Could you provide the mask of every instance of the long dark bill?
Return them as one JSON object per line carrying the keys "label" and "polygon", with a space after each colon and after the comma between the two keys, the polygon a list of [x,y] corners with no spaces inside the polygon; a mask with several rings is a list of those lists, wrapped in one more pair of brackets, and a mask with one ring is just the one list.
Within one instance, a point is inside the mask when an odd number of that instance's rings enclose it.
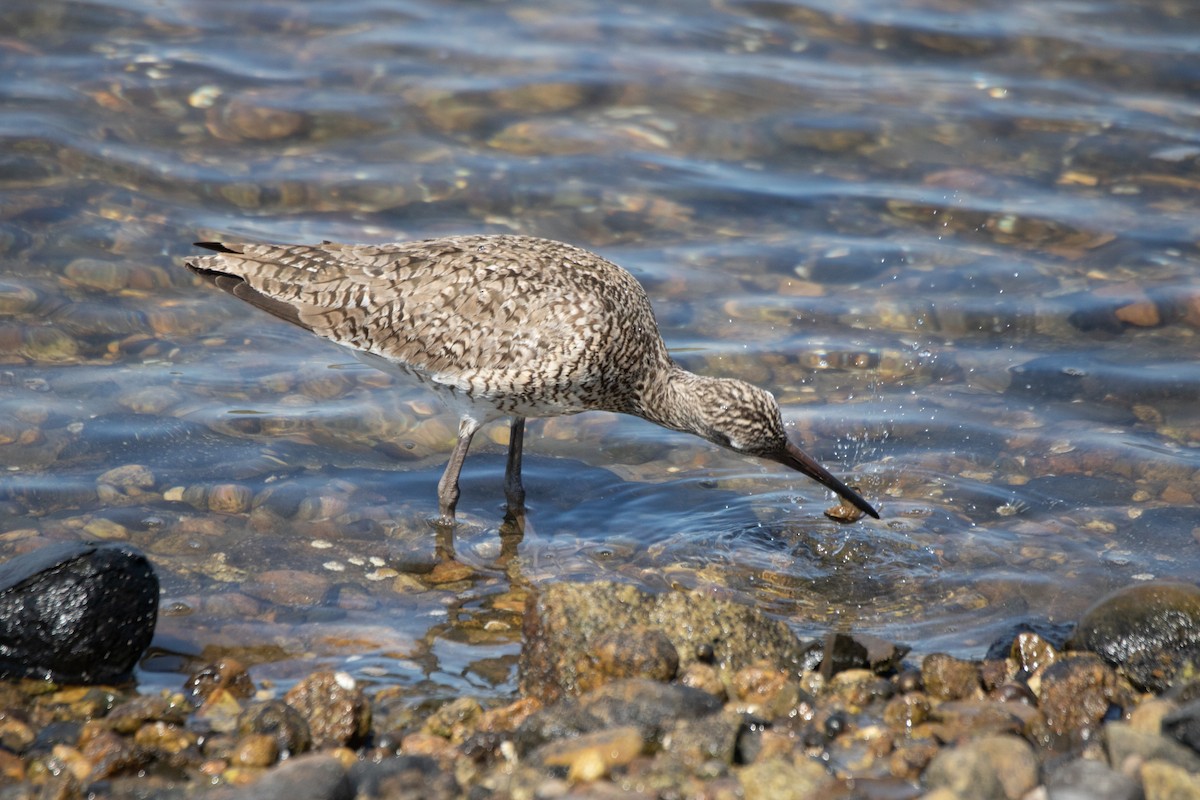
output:
{"label": "long dark bill", "polygon": [[779,458],[780,462],[812,478],[836,493],[842,498],[863,512],[876,519],[880,518],[878,512],[866,501],[793,443],[788,442],[785,454]]}

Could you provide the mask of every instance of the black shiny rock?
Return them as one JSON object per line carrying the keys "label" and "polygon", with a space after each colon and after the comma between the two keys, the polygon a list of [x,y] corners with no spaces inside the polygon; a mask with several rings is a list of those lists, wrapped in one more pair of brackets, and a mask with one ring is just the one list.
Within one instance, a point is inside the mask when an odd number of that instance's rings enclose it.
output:
{"label": "black shiny rock", "polygon": [[96,543],[67,543],[52,545],[0,564],[0,678],[43,678],[62,683],[112,683],[126,680],[152,638],[157,616],[159,585],[152,567],[143,555],[129,546]]}

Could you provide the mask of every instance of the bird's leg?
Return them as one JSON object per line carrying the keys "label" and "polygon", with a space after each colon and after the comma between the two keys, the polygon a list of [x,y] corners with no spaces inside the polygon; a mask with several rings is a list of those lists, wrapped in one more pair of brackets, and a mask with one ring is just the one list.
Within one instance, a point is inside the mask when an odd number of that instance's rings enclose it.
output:
{"label": "bird's leg", "polygon": [[473,436],[480,426],[473,418],[465,417],[461,418],[457,442],[438,485],[439,505],[442,524],[452,524],[455,516],[455,509],[460,495],[459,482],[460,473]]}
{"label": "bird's leg", "polygon": [[509,515],[516,515],[524,510],[525,492],[521,479],[521,469],[523,441],[525,418],[521,416],[514,416],[510,428],[510,439],[506,465],[505,482],[505,491]]}

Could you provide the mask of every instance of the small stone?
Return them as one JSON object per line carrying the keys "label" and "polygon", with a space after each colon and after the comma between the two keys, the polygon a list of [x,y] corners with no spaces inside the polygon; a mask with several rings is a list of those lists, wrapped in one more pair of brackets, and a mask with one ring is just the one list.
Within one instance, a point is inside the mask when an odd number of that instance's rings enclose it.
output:
{"label": "small stone", "polygon": [[[1136,730],[1148,733],[1157,734],[1164,732],[1163,719],[1179,711],[1179,706],[1173,702],[1159,698],[1152,698],[1141,703],[1133,709],[1127,722]],[[1200,710],[1199,704],[1196,710]]]}
{"label": "small stone", "polygon": [[253,492],[249,487],[239,484],[226,483],[212,486],[207,493],[207,503],[209,510],[219,513],[238,514],[249,511],[253,498]]}
{"label": "small stone", "polygon": [[198,743],[196,734],[180,726],[160,721],[154,721],[141,726],[134,735],[134,742],[140,748],[169,755],[176,755],[189,748],[193,748]]}
{"label": "small stone", "polygon": [[1126,723],[1112,722],[1103,726],[1103,732],[1110,763],[1118,770],[1123,770],[1131,758],[1147,761],[1155,759],[1168,762],[1191,772],[1200,772],[1200,754],[1166,736],[1141,732],[1134,729]]}
{"label": "small stone", "polygon": [[1039,706],[1045,717],[1047,727],[1055,736],[1074,734],[1084,729],[1096,727],[1104,718],[1117,695],[1117,682],[1115,672],[1092,653],[1063,658],[1045,670],[1038,693]]}
{"label": "small stone", "polygon": [[961,745],[940,751],[924,773],[924,783],[931,788],[945,787],[965,798],[977,798],[981,800],[1017,800],[1038,785],[1039,769],[1033,749],[1024,739],[1007,735],[992,735],[973,740]]}
{"label": "small stone", "polygon": [[1054,663],[1058,657],[1058,653],[1052,645],[1036,633],[1027,631],[1019,633],[1015,638],[1012,647],[1011,656],[1017,663],[1019,668],[1025,672],[1031,674],[1042,668]]}
{"label": "small stone", "polygon": [[139,464],[130,464],[111,469],[101,474],[97,479],[97,483],[115,488],[126,494],[132,495],[141,494],[143,490],[153,487],[155,483],[154,473],[147,467]]}
{"label": "small stone", "polygon": [[883,711],[884,722],[891,728],[908,730],[927,721],[929,717],[931,707],[928,697],[918,691],[896,696],[889,700]]}
{"label": "small stone", "polygon": [[205,703],[217,690],[225,690],[235,697],[248,698],[254,694],[254,686],[243,664],[234,658],[226,658],[204,666],[192,673],[184,684],[184,688],[195,704],[199,705]]}
{"label": "small stone", "polygon": [[794,760],[784,756],[775,756],[770,758],[759,760],[737,771],[737,776],[741,784],[744,798],[748,800],[808,800],[825,795],[834,778],[826,766],[817,760],[801,757]]}
{"label": "small stone", "polygon": [[594,781],[607,775],[613,768],[627,764],[641,754],[645,744],[637,728],[632,726],[623,726],[580,735],[576,737],[548,743],[535,752],[532,758],[550,767],[568,767],[568,780],[575,783]]}
{"label": "small stone", "polygon": [[312,736],[307,722],[304,716],[290,705],[282,701],[274,700],[258,704],[247,709],[238,717],[237,730],[240,737],[261,733],[269,734],[275,739],[281,756],[294,756],[307,751],[312,747]]}
{"label": "small stone", "polygon": [[929,697],[939,700],[958,700],[983,696],[979,671],[975,664],[941,653],[934,653],[925,657],[921,666],[922,682]]}
{"label": "small stone", "polygon": [[724,698],[726,694],[725,687],[717,670],[710,664],[698,662],[691,662],[678,677],[678,682],[682,685],[701,690],[719,698]]}
{"label": "small stone", "polygon": [[1146,800],[1200,800],[1200,777],[1174,764],[1162,761],[1147,761],[1139,771]]}
{"label": "small stone", "polygon": [[468,697],[461,697],[442,706],[428,718],[423,726],[424,731],[457,743],[463,741],[483,715],[483,708],[476,699]]}
{"label": "small stone", "polygon": [[254,767],[267,767],[275,763],[279,756],[279,744],[275,736],[263,733],[242,736],[238,741],[231,758],[232,763],[239,766]]}
{"label": "small stone", "polygon": [[361,689],[348,674],[320,671],[307,677],[292,688],[285,697],[286,702],[302,714],[308,723],[316,747],[342,746],[353,747],[361,743],[369,731],[371,715],[369,702]]}

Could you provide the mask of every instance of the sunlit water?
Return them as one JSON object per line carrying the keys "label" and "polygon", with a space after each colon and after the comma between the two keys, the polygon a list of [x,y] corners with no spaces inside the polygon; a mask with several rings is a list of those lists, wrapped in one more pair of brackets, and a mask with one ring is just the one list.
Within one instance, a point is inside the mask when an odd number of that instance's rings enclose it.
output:
{"label": "sunlit water", "polygon": [[[252,665],[255,678],[288,682],[320,662],[407,694],[511,692],[524,587],[603,576],[649,587],[710,587],[773,611],[805,635],[843,628],[973,657],[1015,620],[1069,621],[1108,588],[1155,577],[1194,578],[1200,561],[1200,362],[1198,7],[1190,2],[715,2],[613,7],[610,3],[151,2],[16,2],[0,11],[0,354],[1,549],[13,555],[61,538],[131,540],[154,559],[165,590],[156,651],[138,674],[144,685],[176,685],[195,664],[232,653]],[[434,536],[435,486],[455,427],[426,393],[356,363],[347,353],[197,283],[178,265],[195,239],[386,241],[465,232],[518,232],[570,240],[630,268],[649,288],[667,344],[688,368],[755,381],[778,395],[796,440],[879,505],[884,520],[842,526],[822,516],[830,497],[808,480],[633,419],[598,413],[532,424],[526,440],[529,515],[523,540],[501,535],[504,426],[480,436],[463,476],[462,523],[452,544]]]}

